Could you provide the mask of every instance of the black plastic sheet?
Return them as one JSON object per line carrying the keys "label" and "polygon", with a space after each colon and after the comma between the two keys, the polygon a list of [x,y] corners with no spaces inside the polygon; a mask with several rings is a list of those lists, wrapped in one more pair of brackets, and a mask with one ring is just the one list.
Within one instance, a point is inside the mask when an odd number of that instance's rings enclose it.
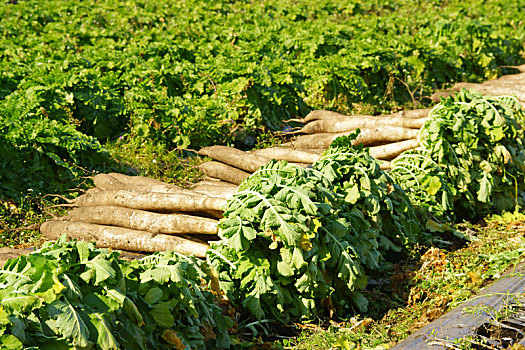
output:
{"label": "black plastic sheet", "polygon": [[484,343],[494,349],[504,349],[516,343],[525,343],[525,279],[525,271],[523,267],[518,270],[509,273],[484,289],[478,294],[434,321],[395,346],[391,350],[455,349],[456,345],[455,341],[471,337],[476,342]]}

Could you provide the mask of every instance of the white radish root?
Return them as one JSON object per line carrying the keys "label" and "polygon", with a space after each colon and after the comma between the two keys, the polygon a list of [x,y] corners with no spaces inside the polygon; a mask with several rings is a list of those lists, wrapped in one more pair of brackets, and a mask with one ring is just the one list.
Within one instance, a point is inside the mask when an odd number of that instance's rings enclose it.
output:
{"label": "white radish root", "polygon": [[214,161],[209,162],[204,162],[197,167],[206,175],[215,178],[220,179],[233,184],[238,185],[251,174],[226,164]]}
{"label": "white radish root", "polygon": [[[102,175],[110,176],[114,178],[127,187],[128,188],[111,188],[110,185],[104,185],[111,189],[125,189],[131,191],[147,192],[170,193],[181,193],[191,195],[197,195],[193,191],[183,188],[173,184],[166,183],[162,181],[151,178],[140,176],[130,176],[122,174],[116,173],[110,173],[108,174],[99,174],[94,177],[94,181],[97,176]],[[103,178],[101,176],[98,182],[101,182]],[[94,183],[97,185],[97,182]]]}
{"label": "white radish root", "polygon": [[231,198],[236,191],[237,191],[237,187],[229,187],[217,186],[212,184],[204,183],[198,183],[191,189],[198,193],[206,194],[210,196],[218,197],[227,199]]}
{"label": "white radish root", "polygon": [[80,222],[69,222],[52,220],[46,222],[41,225],[40,229],[45,238],[49,240],[55,240],[65,234],[68,238],[93,242],[100,248],[109,247],[113,249],[118,249],[131,251],[144,252],[173,251],[185,255],[193,255],[197,257],[204,258],[209,246],[204,242],[195,240],[191,240],[176,236],[161,234],[156,234],[149,232],[119,227],[99,225]]}
{"label": "white radish root", "polygon": [[387,170],[391,169],[391,163],[388,161],[381,161],[380,164],[380,169],[383,170]]}
{"label": "white radish root", "polygon": [[182,214],[162,214],[140,210],[113,206],[96,206],[94,207],[84,207],[76,208],[70,212],[67,218],[71,221],[79,221],[87,223],[105,225],[115,226],[157,233],[172,234],[188,234],[192,233],[209,234],[218,234],[217,220],[195,216]]}
{"label": "white radish root", "polygon": [[200,194],[196,195],[191,195],[180,193],[135,192],[123,190],[111,190],[94,193],[87,193],[76,198],[73,202],[80,207],[89,206],[116,206],[143,210],[181,212],[188,211],[197,211],[220,210],[226,204],[226,200],[221,198],[212,197]]}
{"label": "white radish root", "polygon": [[[362,129],[361,132],[353,142],[354,145],[361,144],[367,146],[380,143],[384,143],[395,142],[415,138],[418,136],[419,130],[399,127],[386,126],[370,129]],[[353,131],[348,132],[305,135],[297,137],[295,140],[287,144],[288,145],[298,149],[326,149],[337,137],[344,136],[351,134]]]}
{"label": "white radish root", "polygon": [[319,120],[311,122],[306,125],[296,133],[314,134],[319,133],[335,133],[349,131],[353,131],[357,129],[366,129],[379,128],[383,126],[391,126],[416,129],[420,129],[426,120],[425,118],[416,119],[404,118],[382,117],[346,117],[335,120]]}
{"label": "white radish root", "polygon": [[416,139],[410,139],[412,140],[407,140],[380,146],[370,147],[369,152],[371,156],[377,159],[385,160],[389,160],[396,157],[398,155],[407,150],[413,149],[419,147],[419,141]]}
{"label": "white radish root", "polygon": [[281,160],[285,160],[289,162],[304,163],[311,164],[319,160],[320,156],[316,153],[307,151],[288,148],[275,147],[273,148],[259,149],[251,151],[252,153],[263,156],[269,159]]}
{"label": "white radish root", "polygon": [[431,110],[433,108],[428,108],[424,109],[418,109],[402,111],[388,115],[383,115],[386,116],[413,119],[426,118]]}
{"label": "white radish root", "polygon": [[268,158],[242,151],[235,148],[224,146],[203,147],[199,152],[199,154],[207,156],[222,163],[227,164],[242,170],[252,173],[270,161]]}
{"label": "white radish root", "polygon": [[335,119],[344,117],[348,117],[347,115],[327,110],[315,110],[311,112],[306,116],[306,117],[298,119],[290,119],[284,122],[291,122],[308,123],[312,121],[318,120],[331,119]]}
{"label": "white radish root", "polygon": [[230,188],[236,190],[238,186],[234,184],[217,179],[213,178],[206,177],[205,179],[194,184],[193,188],[195,188],[195,185],[209,185],[212,186]]}

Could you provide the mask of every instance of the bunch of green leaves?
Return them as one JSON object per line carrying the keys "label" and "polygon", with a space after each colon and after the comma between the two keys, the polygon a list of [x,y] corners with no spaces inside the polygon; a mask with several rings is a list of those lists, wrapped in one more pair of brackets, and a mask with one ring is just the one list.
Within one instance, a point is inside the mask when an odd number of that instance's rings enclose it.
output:
{"label": "bunch of green leaves", "polygon": [[442,222],[449,222],[454,221],[454,217],[453,193],[450,187],[450,183],[447,179],[444,171],[431,157],[428,150],[420,148],[405,152],[391,161],[391,168],[389,174],[398,185],[406,192],[414,206],[418,209],[418,213],[422,216]]}
{"label": "bunch of green leaves", "polygon": [[[366,262],[366,266],[372,269],[378,269],[381,257],[391,250],[405,252],[424,240],[424,234],[421,230],[412,203],[405,193],[386,172],[382,171],[379,164],[362,145],[351,146],[351,142],[360,133],[358,131],[351,135],[337,138],[331,146],[313,166],[317,170],[329,179],[332,183],[335,193],[340,194],[353,213],[359,214],[360,221],[350,220],[352,227],[356,228],[356,239],[363,240],[376,249],[373,255],[369,253],[360,255]],[[364,234],[367,232],[374,232],[374,234]]]}
{"label": "bunch of green leaves", "polygon": [[221,241],[212,245],[209,256],[213,265],[218,271],[222,288],[233,303],[239,303],[260,321],[265,317],[286,321],[303,318],[310,319],[324,311],[335,311],[342,314],[357,310],[367,310],[367,301],[359,291],[367,285],[367,273],[383,268],[390,252],[408,253],[416,244],[425,240],[411,202],[401,188],[384,172],[380,170],[379,165],[362,147],[347,146],[355,135],[349,138],[338,139],[311,168],[304,168],[285,162],[271,162],[256,172],[240,185],[239,190],[229,202],[219,226]]}
{"label": "bunch of green leaves", "polygon": [[361,310],[366,310],[367,301],[359,292],[368,282],[358,254],[368,251],[366,247],[360,247],[350,239],[359,228],[353,226],[349,219],[356,214],[354,221],[364,220],[357,214],[349,213],[348,218],[339,214],[348,211],[340,197],[334,193],[330,181],[321,173],[313,169],[307,169],[282,161],[278,162],[272,161],[247,179],[228,203],[224,216],[219,225],[221,241],[212,245],[209,255],[212,264],[219,273],[221,287],[232,302],[237,303],[259,320],[268,318],[285,322],[292,320],[310,319],[324,311],[348,312],[351,307],[356,306]]}
{"label": "bunch of green leaves", "polygon": [[[519,102],[513,97],[490,97],[465,90],[445,99],[430,112],[429,119],[421,130],[420,141],[424,150],[415,152],[425,158],[422,164],[414,166],[412,157],[403,157],[393,165],[411,170],[424,197],[416,201],[427,203],[426,207],[439,217],[444,214],[451,218],[475,218],[491,213],[516,210],[524,205],[525,199],[525,156],[524,133],[525,112]],[[441,206],[432,206],[428,204],[431,199],[426,196],[440,195],[436,202],[442,202]],[[403,183],[402,171],[397,171],[399,182]],[[432,169],[428,173],[429,165]]]}
{"label": "bunch of green leaves", "polygon": [[96,249],[92,244],[84,242],[66,242],[63,238],[55,243],[45,243],[43,247],[34,253],[8,261],[0,272],[0,301],[0,340],[2,348],[15,349],[29,348],[56,349],[89,348],[112,349],[182,348],[193,349],[228,347],[231,343],[226,330],[233,322],[221,314],[221,309],[214,304],[213,293],[201,290],[199,286],[204,275],[194,260],[171,253],[162,253],[129,263],[119,259],[118,253],[103,249]]}
{"label": "bunch of green leaves", "polygon": [[87,174],[89,170],[99,169],[110,162],[108,153],[96,138],[87,135],[77,130],[74,125],[68,124],[46,117],[46,110],[31,111],[38,104],[34,104],[28,99],[19,100],[11,96],[0,102],[0,198],[7,198],[18,199],[29,191],[35,193],[57,193],[76,186],[80,182],[79,177]]}

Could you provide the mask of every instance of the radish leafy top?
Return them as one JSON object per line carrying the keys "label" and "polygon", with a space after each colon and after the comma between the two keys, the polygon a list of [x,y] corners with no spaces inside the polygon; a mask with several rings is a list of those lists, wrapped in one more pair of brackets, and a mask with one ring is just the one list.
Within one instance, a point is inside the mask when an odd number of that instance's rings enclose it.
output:
{"label": "radish leafy top", "polygon": [[233,322],[221,314],[221,309],[214,304],[216,298],[211,292],[200,289],[201,279],[206,277],[194,259],[168,252],[160,253],[130,262],[119,260],[118,253],[103,249],[96,249],[90,242],[66,242],[62,239],[54,243],[45,243],[41,249],[31,254],[8,261],[0,272],[0,301],[0,343],[10,349],[20,349],[27,347],[68,349],[72,348],[129,349],[149,349],[186,348],[197,349],[230,347],[230,339],[226,330]]}
{"label": "radish leafy top", "polygon": [[[483,96],[478,93],[463,90],[457,94],[445,99],[430,112],[430,119],[422,128],[420,137],[423,150],[412,151],[402,155],[393,164],[392,174],[396,179],[410,194],[414,201],[432,210],[435,215],[442,218],[476,218],[487,214],[517,209],[525,204],[525,156],[524,133],[525,111],[514,97],[497,97]],[[417,190],[411,189],[417,180]]]}
{"label": "radish leafy top", "polygon": [[385,256],[390,250],[407,252],[414,244],[423,238],[410,202],[402,190],[379,168],[378,164],[364,149],[334,144],[312,168],[304,168],[282,161],[269,163],[245,180],[228,204],[220,224],[221,241],[212,245],[208,258],[219,273],[221,286],[231,300],[242,305],[257,320],[268,318],[284,321],[310,319],[323,312],[336,312],[342,315],[357,309],[363,311],[367,310],[367,300],[360,291],[367,285],[367,272],[384,267]]}

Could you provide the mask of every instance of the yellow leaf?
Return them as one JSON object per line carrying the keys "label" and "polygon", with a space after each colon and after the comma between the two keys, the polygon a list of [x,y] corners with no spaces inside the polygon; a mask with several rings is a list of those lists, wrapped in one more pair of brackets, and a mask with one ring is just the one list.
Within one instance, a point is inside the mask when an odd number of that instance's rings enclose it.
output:
{"label": "yellow leaf", "polygon": [[479,279],[480,277],[479,273],[471,271],[469,271],[468,273],[467,271],[467,276],[471,279],[472,283],[476,283]]}
{"label": "yellow leaf", "polygon": [[269,245],[269,249],[273,250],[278,248],[278,242],[274,241]]}
{"label": "yellow leaf", "polygon": [[313,246],[309,239],[315,237],[315,234],[310,235],[307,233],[303,233],[300,239],[299,244],[299,245],[303,250],[308,251],[312,249],[313,247]]}
{"label": "yellow leaf", "polygon": [[166,329],[164,333],[162,334],[162,338],[168,343],[172,345],[174,345],[177,350],[184,350],[186,347],[178,336],[177,333],[170,329]]}
{"label": "yellow leaf", "polygon": [[[313,233],[316,233],[318,230],[322,225],[320,221],[316,218],[315,217],[312,221],[312,222],[314,225],[313,230],[312,228]],[[315,237],[315,234],[314,235]]]}
{"label": "yellow leaf", "polygon": [[58,294],[63,290],[67,288],[58,280],[58,279],[56,275],[53,275],[53,281],[55,282],[52,287],[54,292],[57,294]]}
{"label": "yellow leaf", "polygon": [[525,350],[525,346],[521,344],[513,344],[510,349],[511,350]]}

